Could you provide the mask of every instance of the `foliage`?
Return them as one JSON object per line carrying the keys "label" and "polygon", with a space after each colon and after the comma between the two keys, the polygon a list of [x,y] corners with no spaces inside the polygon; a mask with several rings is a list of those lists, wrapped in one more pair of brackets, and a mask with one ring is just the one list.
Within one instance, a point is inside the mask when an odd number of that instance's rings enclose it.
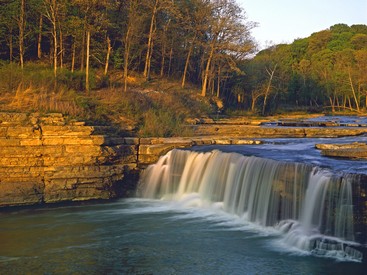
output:
{"label": "foliage", "polygon": [[[121,115],[137,122],[136,127],[141,135],[159,135],[166,136],[182,134],[184,130],[182,126],[186,118],[216,113],[209,98],[216,96],[225,102],[228,113],[259,114],[265,115],[292,108],[304,110],[321,110],[334,112],[345,110],[361,113],[367,110],[367,26],[339,24],[288,44],[274,45],[255,54],[256,46],[250,32],[257,24],[247,21],[245,11],[239,7],[235,0],[148,0],[144,1],[136,0],[3,0],[0,12],[0,105],[2,109],[34,111],[59,111],[101,123],[119,123]],[[25,2],[24,17],[20,6]]]}
{"label": "foliage", "polygon": [[[326,30],[314,33],[309,37],[295,40],[291,45],[275,45],[258,53],[254,58],[243,63],[241,68],[247,73],[243,76],[238,75],[231,79],[229,86],[230,94],[226,96],[231,99],[230,95],[235,95],[229,103],[240,108],[244,108],[250,111],[255,112],[262,108],[266,107],[267,113],[276,112],[277,108],[289,109],[290,105],[295,109],[301,108],[311,110],[321,110],[335,112],[345,110],[361,113],[367,108],[367,82],[366,73],[367,39],[366,33],[367,25],[354,25],[350,27],[345,24],[337,24]],[[269,71],[277,65],[268,93],[266,93],[270,79]],[[266,96],[270,96],[271,100],[265,101]],[[265,103],[270,103],[270,106],[265,106]],[[238,100],[234,100],[235,96]]]}
{"label": "foliage", "polygon": [[[195,0],[174,1],[168,0],[97,0],[3,0],[0,15],[0,59],[10,63],[25,59],[26,62],[39,60],[53,68],[54,74],[63,84],[75,79],[75,90],[89,90],[102,87],[97,82],[93,83],[93,75],[89,75],[90,69],[103,69],[106,76],[110,67],[123,70],[124,92],[130,75],[136,73],[143,73],[148,81],[154,76],[184,78],[194,83],[200,83],[203,74],[205,74],[205,91],[213,89],[214,85],[223,86],[221,79],[230,71],[236,70],[237,62],[252,52],[255,47],[249,32],[254,25],[246,20],[244,12],[233,0],[217,0],[213,1]],[[22,1],[26,5],[24,17],[24,36],[20,37],[19,14]],[[109,83],[101,81],[103,88]],[[212,64],[207,66],[204,71],[204,64]],[[68,74],[65,69],[72,72]],[[80,74],[85,74],[84,79]]]}

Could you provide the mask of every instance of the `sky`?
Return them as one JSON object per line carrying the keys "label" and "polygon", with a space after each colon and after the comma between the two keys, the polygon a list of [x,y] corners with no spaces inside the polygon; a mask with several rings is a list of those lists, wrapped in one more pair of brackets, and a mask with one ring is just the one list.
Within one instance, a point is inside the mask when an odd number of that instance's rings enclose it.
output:
{"label": "sky", "polygon": [[238,4],[245,12],[247,17],[247,21],[257,22],[259,26],[252,30],[252,35],[259,44],[260,48],[265,48],[273,44],[287,43],[291,43],[298,38],[304,38],[310,36],[312,33],[327,29],[331,26],[340,23],[344,23],[348,25],[359,24],[363,24],[367,25],[367,0],[236,0]]}

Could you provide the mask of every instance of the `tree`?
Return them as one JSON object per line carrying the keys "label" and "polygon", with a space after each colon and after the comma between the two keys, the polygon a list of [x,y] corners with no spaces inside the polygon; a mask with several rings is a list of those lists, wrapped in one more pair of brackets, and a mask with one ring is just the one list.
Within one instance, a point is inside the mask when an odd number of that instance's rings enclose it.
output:
{"label": "tree", "polygon": [[21,68],[23,69],[24,63],[24,41],[25,23],[25,0],[21,0],[20,3],[20,10],[18,22],[19,30],[19,55]]}
{"label": "tree", "polygon": [[[8,54],[7,54],[9,62],[12,63],[14,56],[14,49],[16,45],[15,41],[17,36],[16,30],[19,29],[18,19],[19,9],[19,2],[10,0],[5,0],[1,2],[2,9],[1,7],[0,12],[0,33],[1,37],[8,49]],[[18,33],[19,35],[19,30]]]}
{"label": "tree", "polygon": [[186,55],[184,69],[182,74],[181,85],[183,89],[185,87],[186,79],[190,62],[191,57],[193,53],[195,45],[199,43],[201,38],[202,38],[204,33],[207,28],[207,24],[209,20],[211,13],[209,2],[200,0],[194,0],[189,2],[183,1],[181,8],[181,12],[182,24],[184,31],[186,39]]}
{"label": "tree", "polygon": [[202,88],[201,96],[205,96],[207,91],[208,84],[212,66],[211,65],[215,55],[219,52],[228,54],[229,59],[245,57],[248,54],[254,49],[254,44],[249,34],[249,32],[253,25],[244,23],[245,18],[243,10],[232,0],[216,0],[210,2],[211,13],[211,17],[209,20],[209,26],[206,34],[207,38],[206,54],[206,63],[203,75]]}
{"label": "tree", "polygon": [[127,16],[126,26],[125,33],[123,40],[124,48],[124,59],[123,72],[124,80],[123,78],[124,84],[124,92],[128,91],[127,90],[127,85],[128,81],[131,50],[139,35],[142,25],[142,15],[140,14],[141,10],[141,1],[137,0],[128,0],[126,10],[128,11]]}
{"label": "tree", "polygon": [[58,11],[58,6],[56,0],[44,0],[44,1],[46,8],[46,12],[45,16],[50,22],[52,26],[51,34],[53,39],[53,68],[54,72],[55,82],[56,83],[57,72],[58,52],[58,46],[57,31],[57,27],[58,21],[57,23]]}
{"label": "tree", "polygon": [[276,64],[272,66],[274,67],[266,67],[266,71],[268,75],[268,79],[266,87],[264,90],[264,98],[263,102],[262,115],[265,115],[266,106],[268,97],[270,93],[272,85],[273,77],[274,79],[274,74],[277,68],[278,64]]}
{"label": "tree", "polygon": [[[109,6],[108,0],[100,0],[102,1],[94,0],[74,0],[79,6],[82,12],[82,16],[84,17],[84,25],[83,38],[85,33],[85,39],[83,39],[83,43],[82,48],[84,48],[86,52],[85,61],[85,88],[87,93],[89,93],[90,87],[89,79],[90,67],[90,59],[91,55],[90,52],[91,40],[91,36],[93,32],[101,31],[101,29],[106,28],[107,23],[105,9]],[[83,57],[80,65],[83,67]]]}
{"label": "tree", "polygon": [[312,66],[312,73],[318,82],[324,89],[325,95],[329,100],[330,106],[333,112],[335,112],[336,99],[336,95],[334,87],[335,87],[334,83],[332,79],[333,73],[333,65],[335,62],[335,56],[333,52],[328,49],[320,51],[312,56],[311,62]]}
{"label": "tree", "polygon": [[171,0],[147,0],[146,4],[147,6],[151,11],[150,22],[146,49],[146,53],[144,71],[144,77],[148,80],[150,79],[151,67],[151,63],[153,52],[154,40],[156,32],[157,26],[157,17],[159,12],[163,11],[168,12],[168,13],[173,11],[175,6],[174,7],[174,2]]}

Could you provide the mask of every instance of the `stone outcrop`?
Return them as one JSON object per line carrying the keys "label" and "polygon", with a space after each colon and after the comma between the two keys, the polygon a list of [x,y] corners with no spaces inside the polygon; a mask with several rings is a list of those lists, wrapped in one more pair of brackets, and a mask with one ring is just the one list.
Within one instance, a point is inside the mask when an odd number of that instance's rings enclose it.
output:
{"label": "stone outcrop", "polygon": [[234,125],[232,124],[198,124],[189,126],[193,131],[195,136],[235,136],[245,138],[269,138],[314,137],[328,137],[333,138],[337,137],[362,135],[367,133],[367,127],[285,127],[263,126],[257,126],[245,124]]}
{"label": "stone outcrop", "polygon": [[51,114],[43,116],[36,114],[0,113],[0,206],[45,203],[66,201],[113,198],[126,191],[128,184],[128,179],[133,173],[137,165],[137,138],[121,138],[98,134],[98,132],[108,132],[107,129],[99,129],[99,127],[86,126],[83,122],[69,121],[60,114]]}
{"label": "stone outcrop", "polygon": [[193,146],[208,145],[246,145],[244,144],[253,145],[259,144],[262,142],[260,140],[256,140],[236,137],[225,136],[221,137],[215,136],[207,136],[203,137],[199,137],[175,138],[139,138],[138,157],[138,167],[143,168],[150,164],[157,162],[158,158],[163,155],[169,151],[176,148],[188,148]]}
{"label": "stone outcrop", "polygon": [[[195,137],[181,138],[148,138],[124,137],[113,132],[111,127],[89,126],[59,114],[50,114],[46,115],[17,113],[0,113],[0,206],[44,203],[96,199],[106,199],[121,196],[133,191],[137,180],[138,171],[148,165],[156,162],[162,155],[175,148],[184,148],[203,145],[221,145],[258,144],[262,142],[256,138],[295,137],[333,137],[359,135],[367,132],[367,127],[276,127],[263,124],[268,122],[264,120],[253,121],[246,119],[228,120],[215,121],[209,119],[187,126],[193,129]],[[348,148],[350,155],[354,157],[367,157],[367,150],[359,148]],[[332,155],[336,150],[340,156],[342,149],[323,148],[323,154]]]}
{"label": "stone outcrop", "polygon": [[249,144],[259,144],[260,141],[235,137],[224,137],[212,136],[189,138],[148,138],[122,137],[112,133],[110,127],[87,126],[82,122],[70,120],[60,114],[50,114],[46,115],[17,113],[0,113],[0,206],[24,205],[68,201],[75,201],[95,199],[107,199],[125,195],[129,192],[133,192],[137,180],[138,170],[156,162],[160,156],[175,148],[183,148],[200,145]]}
{"label": "stone outcrop", "polygon": [[354,159],[363,158],[363,159],[367,158],[367,144],[363,143],[355,142],[354,143],[342,144],[316,144],[315,147],[320,150],[322,155],[331,157],[348,158],[356,158]]}

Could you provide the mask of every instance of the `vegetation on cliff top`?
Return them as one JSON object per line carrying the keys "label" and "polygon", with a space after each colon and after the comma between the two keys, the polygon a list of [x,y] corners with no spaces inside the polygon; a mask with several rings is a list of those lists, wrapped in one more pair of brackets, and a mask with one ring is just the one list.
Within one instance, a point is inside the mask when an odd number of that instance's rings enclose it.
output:
{"label": "vegetation on cliff top", "polygon": [[246,20],[245,13],[234,0],[216,0],[212,1],[194,0],[177,1],[165,0],[105,0],[101,1],[71,0],[5,0],[0,10],[0,110],[52,112],[60,112],[96,123],[116,124],[136,128],[140,135],[172,136],[184,134],[185,129],[182,125],[187,119],[216,114],[223,101],[227,114],[273,114],[283,110],[305,110],[311,112],[328,112],[347,111],[363,114],[367,108],[367,26],[338,24],[287,45],[275,45],[260,52],[255,57],[256,45],[250,30],[257,25]]}
{"label": "vegetation on cliff top", "polygon": [[[84,75],[80,73],[72,73],[66,70],[58,74],[58,84],[56,89],[54,88],[53,75],[52,71],[46,66],[38,64],[26,63],[22,71],[17,65],[1,66],[0,71],[0,111],[27,112],[59,112],[92,124],[107,125],[114,125],[121,129],[132,130],[141,136],[169,136],[190,135],[185,125],[187,119],[207,116],[214,113],[217,107],[212,98],[200,96],[198,87],[191,85],[182,90],[180,83],[166,79],[155,79],[147,83],[142,76],[130,77],[129,82],[129,89],[126,93],[121,91],[121,73],[117,71],[111,74],[107,85],[97,71],[92,74],[95,88],[87,95],[82,88],[78,88],[78,83],[83,82]],[[10,88],[11,84],[15,86]]]}

